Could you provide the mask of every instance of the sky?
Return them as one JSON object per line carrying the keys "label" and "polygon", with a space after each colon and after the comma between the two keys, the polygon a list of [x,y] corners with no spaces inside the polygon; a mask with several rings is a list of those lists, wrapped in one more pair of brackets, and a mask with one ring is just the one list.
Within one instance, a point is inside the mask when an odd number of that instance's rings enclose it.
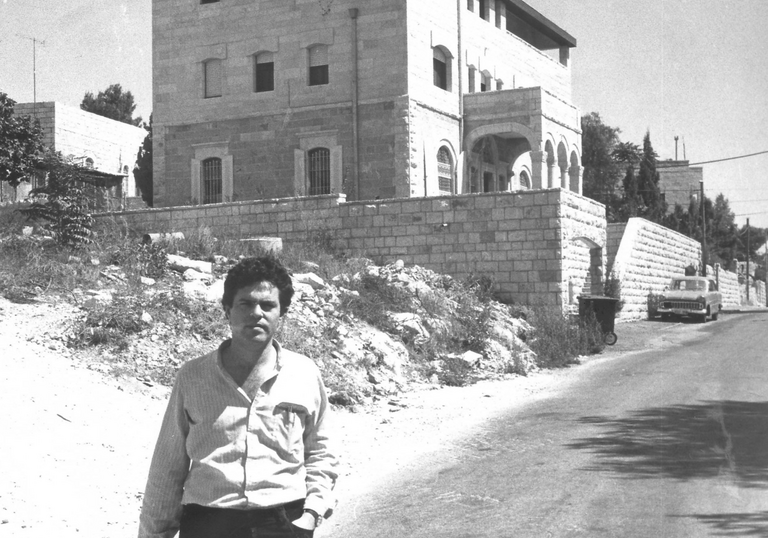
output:
{"label": "sky", "polygon": [[[529,4],[576,38],[577,46],[571,53],[573,102],[583,113],[598,112],[606,124],[620,129],[620,140],[641,145],[646,131],[660,159],[675,158],[675,136],[679,137],[677,155],[693,163],[732,158],[768,150],[768,0],[527,0]],[[135,96],[136,114],[147,119],[151,111],[151,0],[0,0],[0,89],[18,102],[32,102],[35,91],[38,102],[54,100],[77,107],[86,91],[97,93],[118,82]],[[705,194],[713,199],[722,192],[728,200],[738,223],[768,228],[768,152],[756,156],[703,165]],[[33,38],[39,40],[35,52],[36,86],[33,82]]]}

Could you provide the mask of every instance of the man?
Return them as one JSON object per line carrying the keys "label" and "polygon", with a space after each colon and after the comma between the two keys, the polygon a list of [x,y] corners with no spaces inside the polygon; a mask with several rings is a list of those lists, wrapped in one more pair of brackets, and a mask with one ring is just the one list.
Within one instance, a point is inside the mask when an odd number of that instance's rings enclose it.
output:
{"label": "man", "polygon": [[335,459],[328,449],[325,420],[328,402],[318,367],[308,358],[283,349],[274,337],[282,316],[287,312],[293,293],[291,277],[279,261],[267,256],[244,259],[230,270],[225,281],[222,304],[231,329],[231,339],[224,341],[217,350],[184,364],[177,374],[152,460],[140,520],[139,538],[171,538],[179,531],[179,538],[312,537],[315,526],[332,512],[332,490],[336,480]]}

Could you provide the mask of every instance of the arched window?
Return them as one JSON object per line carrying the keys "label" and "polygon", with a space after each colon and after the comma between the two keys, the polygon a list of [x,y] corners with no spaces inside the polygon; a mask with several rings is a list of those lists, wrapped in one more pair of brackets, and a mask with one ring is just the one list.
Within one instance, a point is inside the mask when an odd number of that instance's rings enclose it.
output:
{"label": "arched window", "polygon": [[202,161],[203,204],[222,203],[222,162],[220,158],[207,158]]}
{"label": "arched window", "polygon": [[94,167],[94,160],[91,158],[89,157],[85,159],[85,167],[91,169],[95,168]]}
{"label": "arched window", "polygon": [[531,188],[531,184],[529,175],[527,171],[521,171],[519,177],[519,186],[520,190],[528,190]]}
{"label": "arched window", "polygon": [[438,174],[439,192],[442,194],[452,194],[453,162],[451,154],[447,147],[443,146],[438,150],[437,156],[438,166]]}
{"label": "arched window", "polygon": [[269,52],[262,52],[254,57],[254,92],[266,92],[274,90],[274,62],[273,53]]}
{"label": "arched window", "polygon": [[330,168],[330,150],[326,148],[315,148],[307,152],[308,165],[307,167],[308,173],[309,191],[309,195],[325,195],[330,194],[331,177]]}
{"label": "arched window", "polygon": [[309,86],[322,85],[327,85],[329,81],[328,48],[326,45],[316,45],[309,48]]}
{"label": "arched window", "polygon": [[219,59],[209,59],[203,63],[204,87],[204,98],[220,97],[222,94],[222,61]]}
{"label": "arched window", "polygon": [[492,79],[489,73],[485,72],[481,72],[481,78],[480,91],[483,92],[492,91]]}
{"label": "arched window", "polygon": [[433,81],[434,85],[446,91],[450,91],[451,86],[450,77],[450,57],[439,47],[433,47]]}
{"label": "arched window", "polygon": [[123,168],[123,174],[128,175],[129,173],[129,169],[127,165],[124,165]]}

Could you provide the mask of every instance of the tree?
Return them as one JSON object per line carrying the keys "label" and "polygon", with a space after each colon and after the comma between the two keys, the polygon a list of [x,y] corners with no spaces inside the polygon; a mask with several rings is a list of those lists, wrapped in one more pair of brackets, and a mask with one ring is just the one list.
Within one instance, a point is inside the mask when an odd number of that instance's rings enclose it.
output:
{"label": "tree", "polygon": [[42,137],[42,132],[37,122],[33,122],[29,116],[14,116],[14,109],[16,102],[0,91],[0,181],[8,182],[13,187],[18,186],[23,179],[33,174],[38,157],[43,150]]}
{"label": "tree", "polygon": [[148,132],[138,152],[136,161],[133,172],[136,183],[142,195],[142,199],[149,207],[153,207],[153,179],[152,156],[152,115],[150,115],[149,124],[144,126]]}
{"label": "tree", "polygon": [[29,219],[42,221],[43,228],[51,232],[59,244],[69,246],[77,246],[91,242],[92,230],[94,220],[90,211],[92,200],[88,193],[88,185],[84,179],[85,169],[67,161],[58,153],[49,153],[41,160],[40,164],[47,174],[45,185],[34,189],[29,193],[33,203],[28,207],[18,210]]}
{"label": "tree", "polygon": [[617,187],[621,173],[621,169],[614,157],[614,152],[619,142],[619,129],[604,124],[598,112],[592,112],[581,117],[582,141],[583,187],[582,191],[583,195],[609,206],[614,197],[617,197]]}
{"label": "tree", "polygon": [[133,113],[136,107],[134,103],[134,98],[130,91],[124,92],[120,84],[112,84],[104,91],[99,92],[96,97],[90,92],[86,93],[81,103],[80,108],[89,112],[132,125],[137,126],[141,125],[142,121],[141,117],[133,118]]}
{"label": "tree", "polygon": [[662,195],[659,187],[660,175],[656,169],[657,155],[651,144],[650,137],[650,133],[647,131],[643,141],[643,146],[642,157],[639,164],[639,171],[637,180],[638,186],[638,190],[642,199],[643,207],[640,212],[641,216],[653,222],[661,223],[666,215],[667,208],[667,204]]}

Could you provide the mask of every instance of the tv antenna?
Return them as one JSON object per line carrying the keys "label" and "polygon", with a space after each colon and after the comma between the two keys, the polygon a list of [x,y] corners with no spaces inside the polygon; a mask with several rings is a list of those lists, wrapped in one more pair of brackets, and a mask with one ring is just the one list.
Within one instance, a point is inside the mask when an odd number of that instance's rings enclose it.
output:
{"label": "tv antenna", "polygon": [[38,43],[43,46],[45,45],[45,41],[39,39],[33,36],[29,36],[20,34],[16,34],[19,38],[31,40],[33,45],[33,114],[36,118],[36,48]]}

